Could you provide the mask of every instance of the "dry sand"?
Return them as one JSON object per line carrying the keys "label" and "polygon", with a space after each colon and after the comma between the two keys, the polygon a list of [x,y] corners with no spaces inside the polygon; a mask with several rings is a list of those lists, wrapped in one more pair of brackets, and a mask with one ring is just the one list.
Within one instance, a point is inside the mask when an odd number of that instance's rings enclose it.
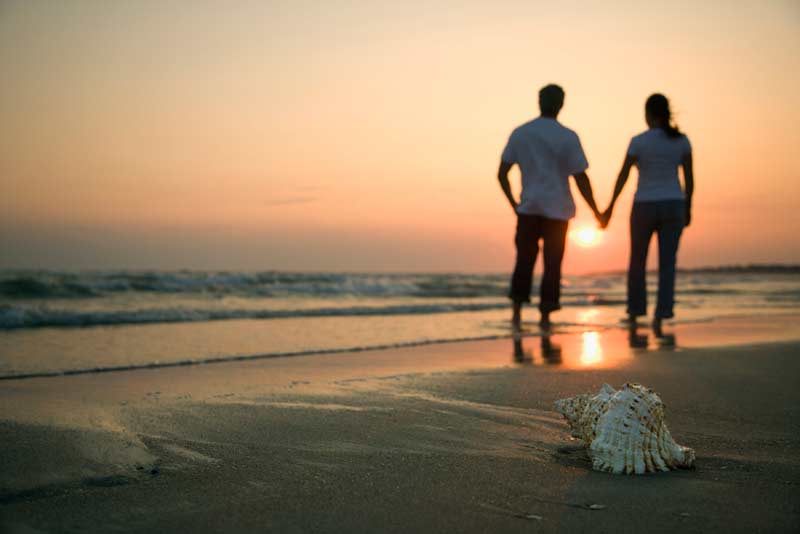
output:
{"label": "dry sand", "polygon": [[[0,530],[10,532],[388,532],[796,532],[800,526],[800,390],[798,386],[800,347],[796,316],[753,321],[732,319],[676,327],[674,345],[617,331],[557,333],[546,343],[535,337],[522,339],[522,348],[509,339],[346,354],[314,356],[165,369],[0,382]],[[615,386],[634,380],[656,389],[667,405],[667,421],[676,440],[697,450],[697,469],[642,476],[616,476],[592,471],[585,452],[552,408],[554,399],[598,389],[605,381]]]}

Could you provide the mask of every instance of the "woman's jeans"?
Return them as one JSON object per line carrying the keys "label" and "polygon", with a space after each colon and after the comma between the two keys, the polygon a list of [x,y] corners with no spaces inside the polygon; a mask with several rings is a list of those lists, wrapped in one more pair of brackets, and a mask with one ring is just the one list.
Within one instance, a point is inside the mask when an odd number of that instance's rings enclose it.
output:
{"label": "woman's jeans", "polygon": [[672,318],[673,313],[677,252],[680,238],[685,222],[685,202],[681,200],[665,200],[661,201],[634,202],[630,218],[631,253],[628,274],[628,292],[627,313],[632,316],[645,316],[647,306],[646,267],[648,250],[651,237],[654,232],[658,235],[659,265],[658,293],[655,318]]}
{"label": "woman's jeans", "polygon": [[561,269],[568,226],[568,221],[547,218],[539,215],[518,214],[515,242],[517,251],[516,263],[512,277],[509,298],[516,302],[530,302],[533,272],[539,249],[539,239],[543,241],[544,270],[540,290],[539,310],[544,313],[560,309],[560,291]]}

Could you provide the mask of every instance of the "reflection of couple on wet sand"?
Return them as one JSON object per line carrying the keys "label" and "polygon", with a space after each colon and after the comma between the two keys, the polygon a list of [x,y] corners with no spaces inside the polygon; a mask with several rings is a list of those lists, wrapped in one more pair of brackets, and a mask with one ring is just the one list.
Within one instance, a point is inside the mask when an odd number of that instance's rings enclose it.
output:
{"label": "reflection of couple on wet sand", "polygon": [[[588,164],[577,134],[559,123],[557,117],[564,103],[564,91],[558,85],[547,85],[539,91],[540,117],[521,125],[513,131],[502,154],[498,176],[501,186],[517,217],[515,242],[517,253],[509,297],[512,301],[514,330],[520,330],[522,302],[530,302],[533,269],[542,239],[544,270],[540,290],[541,328],[549,329],[551,312],[560,309],[560,278],[569,220],[576,215],[568,177],[574,177],[578,190],[593,212],[601,228],[606,228],[613,213],[614,206],[634,165],[638,168],[639,177],[630,218],[630,258],[627,279],[627,322],[634,329],[638,317],[646,315],[647,299],[645,274],[648,248],[653,232],[658,236],[659,264],[658,296],[653,322],[654,333],[660,337],[662,320],[673,317],[676,257],[681,231],[690,224],[693,187],[692,153],[688,138],[671,124],[671,114],[668,99],[660,94],[650,95],[645,104],[645,118],[649,129],[632,138],[608,208],[602,213],[597,207],[586,171]],[[520,165],[522,188],[519,203],[513,196],[508,177],[509,171],[514,164]],[[685,191],[681,186],[678,175],[680,165],[684,172]]]}

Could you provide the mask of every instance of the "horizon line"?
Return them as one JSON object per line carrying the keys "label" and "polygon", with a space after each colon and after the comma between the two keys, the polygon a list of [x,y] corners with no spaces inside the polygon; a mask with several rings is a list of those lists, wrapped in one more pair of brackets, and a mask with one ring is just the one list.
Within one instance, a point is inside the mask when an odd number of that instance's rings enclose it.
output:
{"label": "horizon line", "polygon": [[[50,273],[54,274],[71,273],[117,273],[121,272],[136,273],[173,273],[177,272],[194,273],[279,273],[302,274],[384,275],[506,275],[505,271],[501,272],[491,271],[385,271],[323,270],[279,269],[231,269],[165,268],[69,268],[61,269],[26,267],[21,268],[7,267],[0,267],[0,273]],[[784,273],[789,274],[800,273],[800,263],[766,262],[740,263],[709,265],[697,267],[677,267],[677,273],[758,273],[773,274]],[[626,269],[613,269],[587,272],[582,274],[566,273],[566,276],[587,276],[620,275],[627,273]],[[648,274],[657,272],[657,268],[647,270]]]}

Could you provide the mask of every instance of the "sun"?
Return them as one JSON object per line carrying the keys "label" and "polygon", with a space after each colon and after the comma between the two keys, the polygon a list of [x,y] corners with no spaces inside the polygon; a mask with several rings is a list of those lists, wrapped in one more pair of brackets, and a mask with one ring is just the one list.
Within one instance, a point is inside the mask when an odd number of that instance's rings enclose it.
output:
{"label": "sun", "polygon": [[602,241],[602,233],[595,228],[588,226],[584,226],[570,232],[572,240],[582,247],[593,247],[599,245]]}

